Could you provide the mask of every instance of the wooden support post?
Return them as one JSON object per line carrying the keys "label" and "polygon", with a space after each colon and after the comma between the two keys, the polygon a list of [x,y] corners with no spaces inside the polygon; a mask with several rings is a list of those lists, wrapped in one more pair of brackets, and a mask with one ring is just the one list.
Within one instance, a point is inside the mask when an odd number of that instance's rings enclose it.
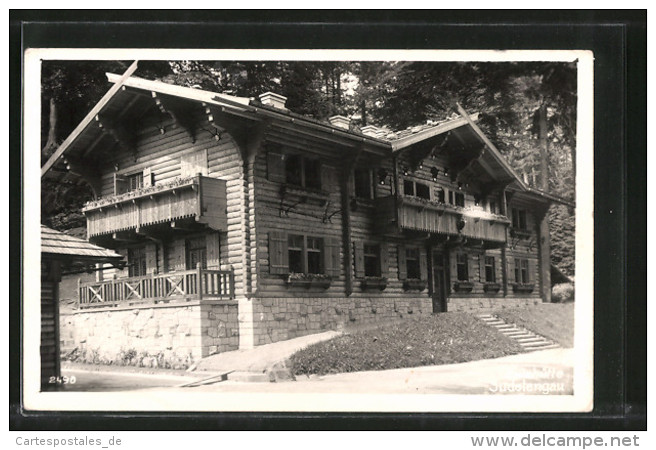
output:
{"label": "wooden support post", "polygon": [[203,282],[202,275],[203,277],[202,263],[198,262],[196,267],[197,271],[197,290],[198,300],[202,300],[203,296]]}

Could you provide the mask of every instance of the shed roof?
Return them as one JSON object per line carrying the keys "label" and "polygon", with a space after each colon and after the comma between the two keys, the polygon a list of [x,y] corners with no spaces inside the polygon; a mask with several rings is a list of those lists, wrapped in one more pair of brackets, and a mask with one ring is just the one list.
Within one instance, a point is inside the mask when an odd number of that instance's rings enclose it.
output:
{"label": "shed roof", "polygon": [[65,259],[77,261],[110,262],[117,262],[121,260],[123,256],[113,251],[92,244],[86,241],[49,228],[43,225],[41,227],[41,251],[43,256],[47,258],[58,259]]}

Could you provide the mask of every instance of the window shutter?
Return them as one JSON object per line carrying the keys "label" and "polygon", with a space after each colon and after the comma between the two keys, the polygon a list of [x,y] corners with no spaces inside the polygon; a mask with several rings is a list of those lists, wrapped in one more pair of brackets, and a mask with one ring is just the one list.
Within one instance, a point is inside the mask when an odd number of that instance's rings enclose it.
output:
{"label": "window shutter", "polygon": [[145,249],[146,255],[146,273],[153,273],[157,269],[156,250],[156,244],[154,243],[147,244]]}
{"label": "window shutter", "polygon": [[123,176],[119,175],[116,173],[114,173],[114,194],[117,195],[127,192],[128,188],[127,184],[127,180]]}
{"label": "window shutter", "polygon": [[510,282],[518,282],[515,275],[515,261],[514,257],[509,257],[507,263],[508,267],[508,271],[507,278]]}
{"label": "window shutter", "polygon": [[220,238],[218,232],[214,232],[207,235],[206,239],[207,251],[207,265],[209,269],[220,269]]}
{"label": "window shutter", "polygon": [[380,243],[380,271],[382,277],[387,277],[389,272],[388,247],[387,243]]}
{"label": "window shutter", "polygon": [[450,273],[450,281],[455,282],[456,282],[458,278],[457,275],[457,254],[454,250],[452,253],[451,251],[449,255]]}
{"label": "window shutter", "polygon": [[151,168],[145,168],[143,171],[143,187],[150,187],[154,185],[154,172],[153,174]]}
{"label": "window shutter", "polygon": [[267,163],[268,179],[274,182],[283,183],[286,181],[285,170],[284,162],[282,158],[282,154],[270,151],[267,154]]}
{"label": "window shutter", "polygon": [[536,273],[536,261],[532,259],[528,259],[528,278],[527,282],[531,283],[536,281],[537,280]]}
{"label": "window shutter", "polygon": [[180,165],[181,177],[188,177],[200,174],[207,177],[208,171],[208,164],[207,149],[203,149],[203,150],[184,155],[181,158]]}
{"label": "window shutter", "polygon": [[330,186],[334,184],[332,180],[332,169],[324,164],[320,163],[319,162],[320,184],[319,189],[325,189]]}
{"label": "window shutter", "polygon": [[287,274],[289,271],[289,257],[287,249],[287,234],[284,232],[269,232],[269,254],[270,274]]}
{"label": "window shutter", "polygon": [[480,255],[479,253],[479,278],[482,283],[486,282],[486,271],[485,267],[486,267],[485,263],[486,255],[485,253],[481,253]]}
{"label": "window shutter", "polygon": [[361,278],[365,276],[364,257],[364,247],[362,241],[353,241],[354,255],[355,278]]}
{"label": "window shutter", "polygon": [[405,246],[399,243],[398,248],[398,257],[397,255],[398,263],[398,268],[399,280],[403,280],[407,279],[407,272],[406,259]]}
{"label": "window shutter", "polygon": [[428,276],[427,265],[427,253],[426,248],[422,247],[419,250],[419,255],[420,275],[420,279],[423,280],[427,280]]}
{"label": "window shutter", "polygon": [[472,282],[476,279],[475,275],[476,269],[476,264],[474,260],[474,255],[466,253],[467,259],[468,277],[468,281],[472,281]]}
{"label": "window shutter", "polygon": [[324,260],[325,274],[334,277],[339,277],[340,273],[339,248],[339,240],[332,238],[324,239]]}

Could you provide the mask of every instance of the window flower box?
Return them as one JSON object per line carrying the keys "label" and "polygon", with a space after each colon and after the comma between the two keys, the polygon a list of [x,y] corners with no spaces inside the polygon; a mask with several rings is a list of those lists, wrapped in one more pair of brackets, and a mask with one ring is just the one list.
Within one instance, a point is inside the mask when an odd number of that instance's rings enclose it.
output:
{"label": "window flower box", "polygon": [[513,292],[518,293],[528,293],[533,292],[534,288],[534,283],[514,283],[513,286]]}
{"label": "window flower box", "polygon": [[454,291],[457,292],[471,292],[473,288],[473,282],[467,281],[458,281],[454,283]]}
{"label": "window flower box", "polygon": [[287,277],[286,281],[289,287],[294,287],[326,289],[331,286],[332,277],[322,274],[312,274],[294,273],[290,273]]}
{"label": "window flower box", "polygon": [[491,292],[495,293],[500,291],[501,287],[500,283],[492,282],[486,282],[484,285],[484,291],[487,292]]}
{"label": "window flower box", "polygon": [[531,237],[532,233],[530,230],[517,228],[511,228],[510,231],[510,236],[513,238],[523,239],[527,239]]}
{"label": "window flower box", "polygon": [[387,285],[387,281],[388,281],[386,277],[364,277],[361,282],[361,288],[364,290],[379,290],[381,291],[385,289]]}
{"label": "window flower box", "polygon": [[415,279],[407,279],[406,281],[405,279],[403,286],[406,291],[422,291],[426,288],[426,284],[427,284],[425,280]]}

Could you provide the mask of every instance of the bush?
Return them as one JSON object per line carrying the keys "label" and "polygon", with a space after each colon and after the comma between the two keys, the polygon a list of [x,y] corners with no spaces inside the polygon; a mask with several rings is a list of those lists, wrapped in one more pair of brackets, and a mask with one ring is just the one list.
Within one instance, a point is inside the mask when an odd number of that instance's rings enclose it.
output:
{"label": "bush", "polygon": [[552,289],[552,302],[557,303],[562,303],[574,301],[574,287],[572,283],[563,283],[555,285]]}

